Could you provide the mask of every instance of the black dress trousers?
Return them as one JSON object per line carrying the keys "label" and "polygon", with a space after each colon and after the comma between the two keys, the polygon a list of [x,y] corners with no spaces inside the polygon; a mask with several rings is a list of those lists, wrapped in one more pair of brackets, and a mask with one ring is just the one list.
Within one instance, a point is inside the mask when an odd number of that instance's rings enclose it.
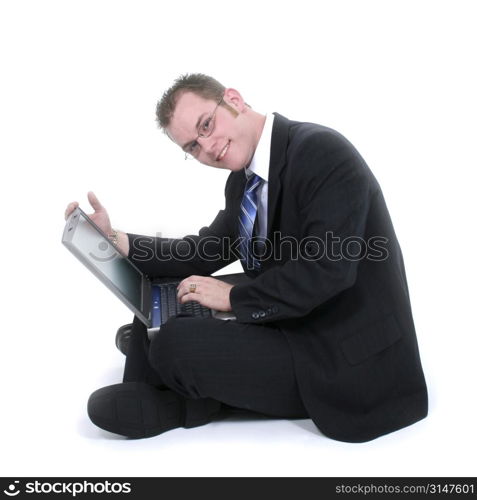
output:
{"label": "black dress trousers", "polygon": [[125,365],[124,382],[137,381],[145,382],[160,388],[168,388],[191,400],[214,400],[231,407],[249,410],[273,417],[292,418],[308,418],[298,390],[291,352],[284,334],[276,327],[245,324],[230,320],[204,319],[185,317],[173,317],[165,324],[150,342],[147,336],[146,327],[135,317]]}

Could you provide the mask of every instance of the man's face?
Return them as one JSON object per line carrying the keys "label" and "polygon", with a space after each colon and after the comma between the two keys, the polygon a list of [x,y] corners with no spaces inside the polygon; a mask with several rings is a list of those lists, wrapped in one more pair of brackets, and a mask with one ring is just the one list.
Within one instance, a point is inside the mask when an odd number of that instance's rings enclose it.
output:
{"label": "man's face", "polygon": [[[250,163],[258,142],[254,129],[249,118],[248,108],[238,92],[233,89],[226,89],[223,100],[236,111],[236,115],[223,106],[217,106],[217,102],[205,99],[191,92],[186,92],[178,98],[175,110],[169,125],[166,129],[168,136],[183,149],[187,151],[194,142],[198,152],[194,155],[199,162],[210,166],[237,171],[242,169]],[[210,137],[198,137],[197,127],[200,122],[213,114],[216,109],[214,120],[214,129]]]}

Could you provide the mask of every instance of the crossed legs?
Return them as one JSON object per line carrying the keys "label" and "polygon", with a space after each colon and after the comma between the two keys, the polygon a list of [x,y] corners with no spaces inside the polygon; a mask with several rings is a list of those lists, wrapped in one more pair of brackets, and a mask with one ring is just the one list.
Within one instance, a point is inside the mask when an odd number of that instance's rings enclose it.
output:
{"label": "crossed legs", "polygon": [[273,327],[244,324],[232,321],[179,317],[170,319],[150,342],[143,324],[135,317],[128,348],[123,383],[101,389],[91,396],[88,411],[94,423],[113,432],[134,437],[143,437],[160,433],[178,426],[191,427],[209,422],[220,410],[223,405],[252,411],[275,417],[288,418],[306,418],[307,414],[301,400],[295,378],[292,357],[286,338],[281,331]]}

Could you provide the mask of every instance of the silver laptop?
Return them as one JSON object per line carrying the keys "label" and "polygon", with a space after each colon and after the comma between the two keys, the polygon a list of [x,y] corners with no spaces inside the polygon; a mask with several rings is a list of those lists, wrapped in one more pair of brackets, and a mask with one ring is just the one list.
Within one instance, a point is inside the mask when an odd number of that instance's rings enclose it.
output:
{"label": "silver laptop", "polygon": [[[175,303],[176,296],[175,289],[181,278],[165,278],[152,280],[140,270],[110,242],[108,238],[90,218],[78,207],[71,213],[66,222],[62,239],[62,243],[98,278],[142,321],[147,328],[149,337],[153,336],[170,316],[183,315],[198,317],[211,317],[219,319],[235,319],[234,314],[210,310],[195,302],[184,304]],[[233,284],[245,282],[249,280],[243,273],[216,277]]]}

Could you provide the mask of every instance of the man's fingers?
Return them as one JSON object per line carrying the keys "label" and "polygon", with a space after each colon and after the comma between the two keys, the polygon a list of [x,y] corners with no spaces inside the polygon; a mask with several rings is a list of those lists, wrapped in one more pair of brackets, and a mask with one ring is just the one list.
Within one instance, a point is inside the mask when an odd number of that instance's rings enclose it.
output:
{"label": "man's fingers", "polygon": [[69,203],[65,211],[65,215],[64,213],[65,221],[69,216],[79,205],[79,203],[75,201],[70,203]]}
{"label": "man's fingers", "polygon": [[203,298],[204,297],[197,293],[188,293],[184,295],[179,299],[179,301],[182,305],[183,304],[187,302],[194,301],[196,301],[200,303]]}
{"label": "man's fingers", "polygon": [[177,295],[179,299],[186,295],[192,294],[197,295],[199,295],[200,287],[197,282],[196,284],[195,291],[191,291],[191,289],[190,285],[195,282],[191,281],[183,284],[178,287]]}
{"label": "man's fingers", "polygon": [[198,280],[203,279],[203,277],[201,276],[192,275],[185,278],[178,284],[178,288],[179,287],[186,282],[195,282]]}
{"label": "man's fingers", "polygon": [[[88,199],[88,200],[95,212],[104,209],[95,194],[91,191],[87,193]],[[68,204],[64,214],[65,219],[67,219],[72,212],[79,206],[79,202],[75,201]]]}
{"label": "man's fingers", "polygon": [[198,289],[199,287],[199,283],[205,281],[203,276],[197,276],[193,275],[184,279],[177,285],[177,289],[178,293],[179,296],[189,292],[190,290],[190,286],[191,284],[195,284]]}
{"label": "man's fingers", "polygon": [[87,193],[88,199],[88,200],[90,204],[95,211],[96,212],[104,208],[102,206],[95,194],[91,191]]}

